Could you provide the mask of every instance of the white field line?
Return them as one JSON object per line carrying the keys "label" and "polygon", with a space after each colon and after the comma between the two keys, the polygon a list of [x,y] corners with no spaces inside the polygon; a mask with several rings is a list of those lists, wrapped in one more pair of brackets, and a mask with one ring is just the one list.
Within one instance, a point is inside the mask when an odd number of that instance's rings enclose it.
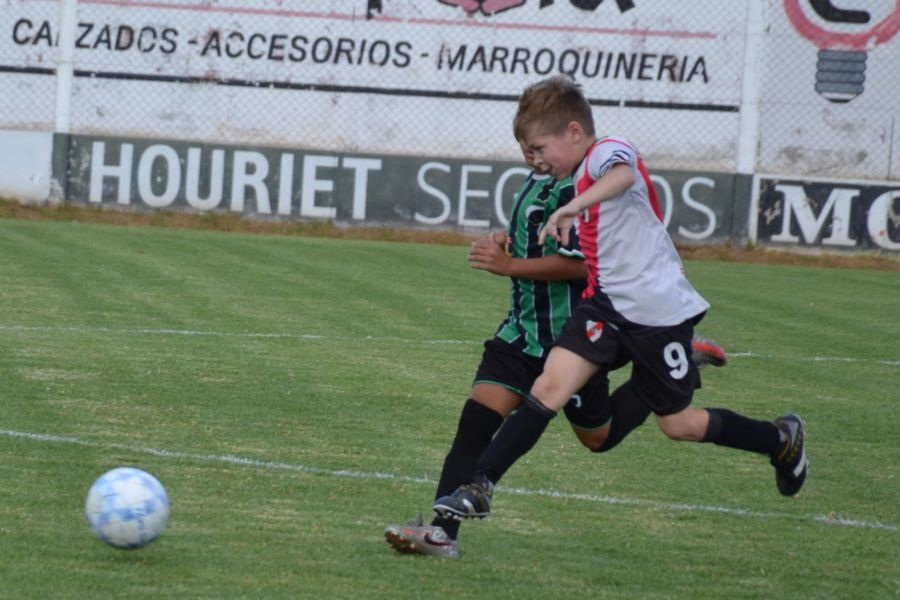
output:
{"label": "white field line", "polygon": [[869,362],[892,366],[900,366],[900,359],[862,359],[850,357],[835,357],[813,356],[806,357],[788,356],[780,355],[772,353],[759,353],[746,351],[748,352],[728,352],[728,358],[759,358],[770,359],[793,360],[815,362],[841,362],[846,363]]}
{"label": "white field line", "polygon": [[[0,429],[0,435],[40,442],[76,445],[95,448],[121,450],[164,458],[187,459],[205,462],[212,462],[270,470],[290,471],[326,477],[341,477],[365,480],[382,480],[435,486],[437,481],[422,477],[413,477],[388,473],[351,470],[334,470],[289,463],[265,461],[232,455],[194,454],[151,448],[135,447],[122,444],[104,444],[72,437]],[[759,512],[746,509],[709,505],[658,502],[652,500],[621,498],[600,495],[568,493],[550,490],[539,490],[523,488],[510,488],[501,486],[497,488],[504,493],[525,496],[538,496],[600,504],[643,507],[654,510],[680,513],[689,512],[711,513],[766,520],[790,520],[839,526],[895,532],[900,531],[900,527],[890,524],[831,515],[799,515],[776,512]]]}
{"label": "white field line", "polygon": [[[229,332],[162,328],[117,328],[97,326],[41,326],[7,325],[0,324],[0,331],[19,332],[82,333],[104,333],[115,334],[214,337],[289,339],[332,341],[361,340],[414,343],[429,345],[481,345],[484,340],[424,339],[414,339],[391,336],[333,336],[314,334],[279,333],[265,332]],[[771,353],[744,351],[727,353],[729,358],[754,358],[819,362],[841,362],[846,363],[869,362],[891,366],[900,366],[900,359],[863,359],[851,357],[835,357],[813,356],[808,357],[788,356]]]}
{"label": "white field line", "polygon": [[387,336],[330,336],[315,334],[276,333],[264,332],[225,332],[175,329],[131,328],[122,328],[71,326],[36,326],[0,325],[0,331],[23,332],[96,333],[183,336],[288,339],[335,341],[359,340],[388,341],[436,345],[471,344],[482,344],[483,340],[415,339]]}

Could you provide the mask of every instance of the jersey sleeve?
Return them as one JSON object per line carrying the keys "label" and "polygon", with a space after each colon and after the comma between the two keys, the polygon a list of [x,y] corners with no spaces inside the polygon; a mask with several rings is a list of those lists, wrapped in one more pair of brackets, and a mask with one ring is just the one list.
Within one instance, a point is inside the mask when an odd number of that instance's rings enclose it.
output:
{"label": "jersey sleeve", "polygon": [[636,151],[629,145],[625,143],[611,138],[607,138],[596,145],[590,155],[586,166],[590,177],[594,180],[600,179],[604,175],[616,164],[626,164],[633,167],[637,161]]}

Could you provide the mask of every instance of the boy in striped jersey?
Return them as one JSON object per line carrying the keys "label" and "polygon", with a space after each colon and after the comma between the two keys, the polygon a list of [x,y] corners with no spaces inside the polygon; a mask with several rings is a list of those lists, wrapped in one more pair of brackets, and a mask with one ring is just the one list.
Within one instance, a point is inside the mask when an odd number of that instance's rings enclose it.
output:
{"label": "boy in striped jersey", "polygon": [[[523,146],[525,161],[534,169],[517,193],[506,234],[498,232],[473,243],[469,257],[471,267],[511,278],[510,311],[493,338],[484,343],[485,350],[474,380],[470,397],[464,405],[453,444],[445,460],[435,498],[451,493],[470,477],[476,461],[507,417],[519,406],[542,369],[547,352],[581,297],[587,272],[574,230],[567,245],[558,244],[556,240],[540,241],[540,233],[549,215],[572,199],[574,190],[571,179],[558,180],[543,172],[530,152]],[[619,443],[629,431],[643,423],[650,411],[639,403],[610,403],[608,395],[608,379],[605,372],[590,380],[572,396],[563,409],[579,441],[594,452],[605,452]],[[391,525],[384,530],[387,541],[400,552],[454,557],[458,555],[459,519],[436,517],[429,526],[419,521],[405,526]],[[725,354],[717,345],[706,342],[696,353],[697,361],[724,365]]]}
{"label": "boy in striped jersey", "polygon": [[513,463],[532,448],[552,418],[584,384],[629,361],[633,364],[631,378],[611,395],[610,405],[643,406],[655,413],[658,427],[673,440],[705,442],[769,455],[780,494],[796,495],[806,479],[808,468],[804,446],[804,422],[794,414],[770,422],[751,419],[725,409],[702,409],[691,406],[693,392],[701,385],[697,367],[688,355],[694,328],[710,306],[687,281],[680,258],[659,217],[655,194],[639,154],[626,139],[595,137],[591,108],[575,83],[561,75],[530,86],[522,96],[516,120],[529,150],[533,150],[539,165],[555,178],[573,177],[577,196],[550,215],[539,237],[539,244],[547,237],[565,245],[576,217],[579,240],[589,273],[583,302],[575,309],[546,358],[546,365],[517,412],[508,418],[476,463],[473,477],[451,494],[437,499],[433,508],[443,518],[480,518],[489,515],[493,487]]}

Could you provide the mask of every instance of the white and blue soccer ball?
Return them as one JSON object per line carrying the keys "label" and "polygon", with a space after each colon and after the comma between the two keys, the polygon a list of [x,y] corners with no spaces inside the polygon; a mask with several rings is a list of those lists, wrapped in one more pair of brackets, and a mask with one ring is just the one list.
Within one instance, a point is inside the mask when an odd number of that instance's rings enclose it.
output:
{"label": "white and blue soccer ball", "polygon": [[99,477],[90,488],[86,502],[85,511],[90,529],[99,539],[113,547],[124,549],[137,549],[151,543],[161,535],[167,526],[170,506],[167,494],[163,486],[154,476],[140,469],[129,467],[122,467],[111,470]]}

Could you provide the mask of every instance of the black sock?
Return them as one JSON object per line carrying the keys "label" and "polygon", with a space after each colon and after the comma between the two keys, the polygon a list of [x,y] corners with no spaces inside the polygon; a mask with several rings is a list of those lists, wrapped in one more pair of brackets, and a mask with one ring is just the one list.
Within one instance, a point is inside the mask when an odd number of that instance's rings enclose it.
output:
{"label": "black sock", "polygon": [[[476,463],[481,455],[491,442],[494,435],[503,423],[504,418],[497,412],[469,398],[462,409],[454,440],[443,464],[435,498],[450,494],[463,484],[471,480]],[[459,520],[436,518],[432,520],[432,525],[441,526],[451,539],[456,539],[460,524]]]}
{"label": "black sock", "polygon": [[609,398],[612,415],[608,437],[596,452],[605,452],[615,447],[626,437],[629,432],[644,423],[651,411],[635,394],[631,382],[628,381],[617,389]]}
{"label": "black sock", "polygon": [[476,475],[483,475],[495,485],[516,460],[528,452],[536,443],[552,418],[556,416],[555,412],[546,407],[538,400],[529,394],[515,413],[509,417],[479,460],[475,470]]}
{"label": "black sock", "polygon": [[774,422],[757,420],[746,417],[726,409],[707,409],[709,416],[709,423],[707,431],[702,441],[724,446],[770,455],[780,450],[783,445],[780,432]]}

